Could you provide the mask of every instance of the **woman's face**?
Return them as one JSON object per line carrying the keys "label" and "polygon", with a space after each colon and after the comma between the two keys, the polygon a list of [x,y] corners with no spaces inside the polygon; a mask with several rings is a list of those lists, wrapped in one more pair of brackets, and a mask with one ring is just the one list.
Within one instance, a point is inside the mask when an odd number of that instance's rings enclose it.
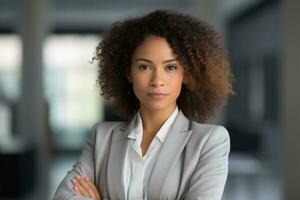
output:
{"label": "woman's face", "polygon": [[171,110],[175,108],[176,104],[176,100],[180,94],[182,83],[185,82],[184,73],[184,68],[176,59],[176,55],[174,55],[171,48],[168,43],[164,38],[152,35],[145,38],[145,40],[133,51],[130,73],[128,77],[129,81],[132,82],[134,94],[139,100],[141,107],[150,110]]}

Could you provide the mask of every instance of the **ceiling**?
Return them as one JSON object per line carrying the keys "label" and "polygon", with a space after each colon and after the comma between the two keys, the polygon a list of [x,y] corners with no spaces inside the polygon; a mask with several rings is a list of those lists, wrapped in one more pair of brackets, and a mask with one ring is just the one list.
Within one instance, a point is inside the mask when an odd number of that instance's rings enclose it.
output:
{"label": "ceiling", "polygon": [[[22,15],[25,6],[35,6],[39,9],[38,5],[29,5],[30,2],[39,2],[38,4],[44,6],[44,11],[48,17],[47,23],[52,31],[82,31],[80,30],[94,31],[105,30],[112,22],[126,18],[144,14],[157,9],[170,9],[190,13],[201,14],[205,13],[212,16],[216,14],[221,21],[225,16],[239,9],[259,0],[125,0],[44,0],[0,0],[0,32],[17,32],[19,26],[22,20]],[[40,4],[40,2],[45,2],[44,4]],[[210,12],[215,10],[215,13]]]}

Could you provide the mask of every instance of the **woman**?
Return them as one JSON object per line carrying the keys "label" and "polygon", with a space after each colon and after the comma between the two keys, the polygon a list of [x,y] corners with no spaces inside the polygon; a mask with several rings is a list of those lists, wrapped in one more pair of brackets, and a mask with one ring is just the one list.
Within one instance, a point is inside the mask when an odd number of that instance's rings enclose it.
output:
{"label": "woman", "polygon": [[232,78],[225,51],[216,32],[211,26],[188,15],[164,10],[159,10],[142,17],[114,23],[97,48],[97,53],[94,59],[99,60],[99,73],[98,80],[102,90],[102,94],[113,106],[116,110],[131,117],[130,123],[118,122],[102,122],[95,125],[91,136],[87,141],[80,158],[60,184],[55,195],[54,199],[140,199],[191,199],[220,200],[222,195],[228,172],[228,157],[230,146],[229,135],[224,127],[215,125],[203,124],[211,118],[219,106],[226,101],[228,96],[233,93],[231,83]]}

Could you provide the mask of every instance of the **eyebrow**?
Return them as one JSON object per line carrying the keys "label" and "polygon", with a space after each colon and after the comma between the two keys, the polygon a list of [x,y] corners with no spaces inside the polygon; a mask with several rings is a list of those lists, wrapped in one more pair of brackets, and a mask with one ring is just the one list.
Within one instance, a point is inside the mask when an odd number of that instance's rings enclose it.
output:
{"label": "eyebrow", "polygon": [[[152,61],[144,58],[139,58],[135,60],[137,61],[136,62],[140,60],[143,61],[150,63],[154,63]],[[166,63],[170,62],[177,61],[177,59],[167,59],[169,60],[162,61],[162,63]]]}

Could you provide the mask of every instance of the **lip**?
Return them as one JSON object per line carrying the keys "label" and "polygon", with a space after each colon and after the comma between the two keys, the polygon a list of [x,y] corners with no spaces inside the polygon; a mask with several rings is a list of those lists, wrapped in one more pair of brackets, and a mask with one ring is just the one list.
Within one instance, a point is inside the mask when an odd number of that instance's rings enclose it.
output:
{"label": "lip", "polygon": [[168,95],[167,93],[147,93],[147,95],[149,95],[152,99],[156,100],[160,100],[164,98],[164,97]]}

